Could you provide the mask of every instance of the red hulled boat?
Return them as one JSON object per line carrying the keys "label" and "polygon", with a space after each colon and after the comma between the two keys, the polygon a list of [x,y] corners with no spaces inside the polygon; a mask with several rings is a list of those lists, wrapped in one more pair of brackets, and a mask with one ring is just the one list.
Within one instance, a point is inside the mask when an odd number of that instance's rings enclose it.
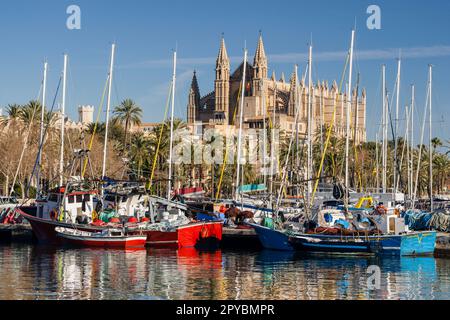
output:
{"label": "red hulled boat", "polygon": [[213,221],[211,222],[194,222],[184,225],[175,227],[170,230],[142,230],[142,233],[147,235],[147,245],[154,247],[188,248],[191,247],[217,247],[222,239],[222,233],[223,221]]}
{"label": "red hulled boat", "polygon": [[117,248],[122,248],[145,247],[147,237],[144,235],[126,235],[121,230],[109,229],[99,233],[93,232],[87,232],[74,229],[57,227],[56,230],[57,236],[63,240],[66,243],[73,245],[85,247]]}

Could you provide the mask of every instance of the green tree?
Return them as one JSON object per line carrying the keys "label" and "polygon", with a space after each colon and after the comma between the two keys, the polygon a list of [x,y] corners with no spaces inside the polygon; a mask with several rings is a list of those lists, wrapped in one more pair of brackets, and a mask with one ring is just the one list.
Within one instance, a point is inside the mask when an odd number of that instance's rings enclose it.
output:
{"label": "green tree", "polygon": [[125,99],[120,105],[115,107],[114,112],[117,119],[124,125],[125,133],[124,140],[123,144],[126,149],[128,140],[127,142],[130,126],[136,125],[140,125],[142,116],[142,110],[133,100],[129,99]]}

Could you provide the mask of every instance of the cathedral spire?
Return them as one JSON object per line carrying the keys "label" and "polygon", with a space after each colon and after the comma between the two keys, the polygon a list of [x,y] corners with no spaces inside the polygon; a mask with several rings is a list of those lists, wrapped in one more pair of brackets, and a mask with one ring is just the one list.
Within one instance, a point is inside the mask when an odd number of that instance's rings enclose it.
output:
{"label": "cathedral spire", "polygon": [[221,42],[221,44],[218,56],[216,63],[216,66],[217,68],[221,66],[228,66],[229,69],[229,60],[225,43],[224,37],[222,37]]}
{"label": "cathedral spire", "polygon": [[197,110],[200,104],[200,92],[197,79],[196,72],[195,70],[194,72],[190,90],[188,99],[187,114],[187,119],[189,124],[193,124],[196,120],[197,114]]}
{"label": "cathedral spire", "polygon": [[216,119],[227,123],[229,116],[229,98],[230,64],[230,60],[229,60],[223,36],[222,35],[221,43],[217,60],[216,67],[215,92],[215,115]]}
{"label": "cathedral spire", "polygon": [[268,66],[267,59],[265,52],[262,34],[260,34],[258,41],[257,48],[255,53],[254,62],[253,67],[254,65],[254,78],[261,79],[266,79],[267,77]]}
{"label": "cathedral spire", "polygon": [[196,96],[200,97],[200,92],[197,78],[195,69],[193,73],[193,78],[191,84],[191,91],[195,93]]}

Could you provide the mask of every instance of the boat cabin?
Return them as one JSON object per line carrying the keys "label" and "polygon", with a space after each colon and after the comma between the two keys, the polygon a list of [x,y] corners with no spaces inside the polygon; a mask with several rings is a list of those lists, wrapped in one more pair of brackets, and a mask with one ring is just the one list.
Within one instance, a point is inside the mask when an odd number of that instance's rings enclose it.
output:
{"label": "boat cabin", "polygon": [[49,192],[47,199],[43,200],[37,200],[37,217],[44,219],[56,220],[74,223],[87,223],[91,222],[93,212],[95,208],[93,199],[97,192],[92,190],[86,191],[72,191],[65,194],[65,187],[60,187]]}
{"label": "boat cabin", "polygon": [[103,209],[112,209],[116,211],[120,216],[126,216],[139,218],[145,216],[146,209],[144,205],[144,201],[145,199],[143,194],[134,194],[112,193],[106,193],[104,197],[103,204]]}

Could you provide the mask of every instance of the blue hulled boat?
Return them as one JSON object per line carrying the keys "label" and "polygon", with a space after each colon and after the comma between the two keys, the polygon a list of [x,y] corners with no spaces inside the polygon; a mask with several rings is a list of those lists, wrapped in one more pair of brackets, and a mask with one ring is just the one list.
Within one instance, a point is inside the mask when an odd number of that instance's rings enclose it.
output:
{"label": "blue hulled boat", "polygon": [[249,223],[250,226],[253,227],[258,236],[262,246],[266,249],[282,251],[293,251],[295,250],[289,241],[289,237],[284,231],[278,230],[268,227],[256,224]]}
{"label": "blue hulled boat", "polygon": [[289,244],[296,250],[310,252],[344,253],[359,254],[388,254],[406,256],[430,255],[434,254],[437,233],[434,231],[428,231],[424,232],[414,232],[398,235],[352,236],[308,234],[289,235],[288,240]]}

